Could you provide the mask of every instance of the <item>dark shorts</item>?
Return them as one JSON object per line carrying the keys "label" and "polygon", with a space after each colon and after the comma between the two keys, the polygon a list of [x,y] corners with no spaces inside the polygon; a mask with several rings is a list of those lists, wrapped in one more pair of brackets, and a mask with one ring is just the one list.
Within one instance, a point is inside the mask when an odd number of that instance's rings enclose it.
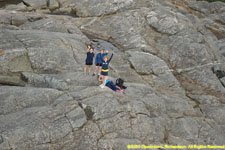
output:
{"label": "dark shorts", "polygon": [[96,66],[102,66],[102,64],[98,63],[97,62]]}
{"label": "dark shorts", "polygon": [[101,71],[101,75],[106,76],[108,76],[108,72],[105,72]]}
{"label": "dark shorts", "polygon": [[86,62],[86,65],[92,65],[94,63],[90,62]]}

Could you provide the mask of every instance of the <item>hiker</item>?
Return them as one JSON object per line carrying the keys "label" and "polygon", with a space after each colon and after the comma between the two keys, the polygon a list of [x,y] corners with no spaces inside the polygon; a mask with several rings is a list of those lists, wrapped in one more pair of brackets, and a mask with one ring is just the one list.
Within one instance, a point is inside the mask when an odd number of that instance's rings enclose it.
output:
{"label": "hiker", "polygon": [[104,86],[106,86],[113,90],[113,91],[125,94],[124,90],[121,89],[116,86],[113,81],[111,81],[107,79],[106,81],[106,85]]}
{"label": "hiker", "polygon": [[107,78],[108,78],[109,64],[113,56],[113,52],[111,56],[109,60],[107,56],[106,55],[103,60],[103,57],[99,57],[101,58],[103,62],[102,65],[101,74],[100,78],[103,78],[101,79],[103,82],[104,83],[100,85],[101,88],[105,88],[104,87],[106,83]]}
{"label": "hiker", "polygon": [[93,50],[94,51],[92,47],[90,46],[92,45],[88,45],[88,48],[86,53],[87,53],[86,61],[84,69],[84,72],[85,74],[88,67],[88,75],[91,71],[91,67],[93,63],[94,54]]}
{"label": "hiker", "polygon": [[94,76],[95,76],[97,71],[98,71],[98,78],[100,75],[101,71],[101,67],[103,62],[101,58],[102,56],[104,58],[107,54],[108,56],[108,50],[101,49],[100,51],[101,52],[97,54],[95,60],[95,66],[96,64],[95,69],[93,75]]}

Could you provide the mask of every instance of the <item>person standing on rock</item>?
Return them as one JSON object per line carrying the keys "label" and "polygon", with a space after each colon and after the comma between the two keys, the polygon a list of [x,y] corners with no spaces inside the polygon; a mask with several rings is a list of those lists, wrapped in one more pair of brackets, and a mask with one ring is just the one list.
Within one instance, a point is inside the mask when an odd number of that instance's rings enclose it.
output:
{"label": "person standing on rock", "polygon": [[87,53],[86,62],[84,69],[84,72],[85,74],[88,67],[88,73],[89,75],[91,71],[91,67],[93,63],[94,54],[93,50],[94,51],[92,47],[90,46],[92,45],[88,45]]}
{"label": "person standing on rock", "polygon": [[104,60],[102,56],[101,58],[103,62],[102,64],[101,75],[103,83],[103,84],[100,85],[101,88],[104,88],[106,84],[106,80],[108,79],[109,65],[110,62],[114,54],[113,55],[113,52],[111,56],[109,60],[108,57],[107,58],[105,55]]}
{"label": "person standing on rock", "polygon": [[94,76],[95,76],[97,71],[98,71],[98,77],[100,77],[101,69],[102,64],[103,62],[101,58],[102,56],[104,58],[107,54],[108,56],[108,50],[101,49],[100,51],[101,52],[97,54],[95,60],[95,66],[96,64],[95,69],[93,75]]}

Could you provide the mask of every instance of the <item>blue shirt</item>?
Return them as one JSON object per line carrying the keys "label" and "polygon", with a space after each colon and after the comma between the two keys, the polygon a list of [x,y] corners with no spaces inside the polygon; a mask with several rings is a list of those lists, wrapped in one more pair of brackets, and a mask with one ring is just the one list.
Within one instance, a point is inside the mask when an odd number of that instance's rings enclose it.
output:
{"label": "blue shirt", "polygon": [[109,54],[107,53],[102,53],[104,54],[98,53],[96,56],[95,60],[95,64],[98,64],[96,63],[100,64],[104,63],[103,62],[101,58],[102,56],[103,58],[107,55]]}
{"label": "blue shirt", "polygon": [[93,63],[94,53],[87,52],[87,56],[86,61],[88,63]]}
{"label": "blue shirt", "polygon": [[105,84],[107,84],[110,80],[107,79]]}

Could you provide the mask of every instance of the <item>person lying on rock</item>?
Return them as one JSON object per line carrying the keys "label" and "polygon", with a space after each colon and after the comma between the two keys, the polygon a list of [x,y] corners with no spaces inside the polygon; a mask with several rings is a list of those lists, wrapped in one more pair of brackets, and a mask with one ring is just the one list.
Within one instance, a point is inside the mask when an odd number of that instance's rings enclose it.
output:
{"label": "person lying on rock", "polygon": [[107,56],[106,55],[103,60],[103,57],[99,57],[101,58],[103,62],[102,65],[101,74],[100,78],[102,78],[103,84],[100,85],[101,88],[104,88],[106,83],[107,78],[108,79],[109,65],[110,61],[112,60],[113,54],[113,52],[111,56],[109,60]]}
{"label": "person lying on rock", "polygon": [[103,62],[101,58],[102,57],[106,57],[104,56],[108,55],[108,50],[101,49],[100,51],[101,52],[97,54],[95,60],[95,66],[96,64],[95,69],[93,75],[94,76],[95,76],[97,71],[98,71],[98,79],[100,77],[101,69],[102,64]]}
{"label": "person lying on rock", "polygon": [[92,45],[88,45],[88,48],[86,53],[87,53],[86,61],[84,69],[84,72],[85,74],[88,67],[88,75],[91,71],[91,67],[93,63],[94,54],[93,50],[94,51],[92,47],[90,46]]}
{"label": "person lying on rock", "polygon": [[124,90],[122,90],[116,86],[114,82],[107,79],[106,81],[106,85],[104,86],[106,86],[113,90],[113,91],[125,94]]}
{"label": "person lying on rock", "polygon": [[107,79],[106,82],[105,86],[106,86],[116,92],[122,93],[125,94],[124,90],[121,89],[117,87],[113,81],[111,79],[111,81]]}

